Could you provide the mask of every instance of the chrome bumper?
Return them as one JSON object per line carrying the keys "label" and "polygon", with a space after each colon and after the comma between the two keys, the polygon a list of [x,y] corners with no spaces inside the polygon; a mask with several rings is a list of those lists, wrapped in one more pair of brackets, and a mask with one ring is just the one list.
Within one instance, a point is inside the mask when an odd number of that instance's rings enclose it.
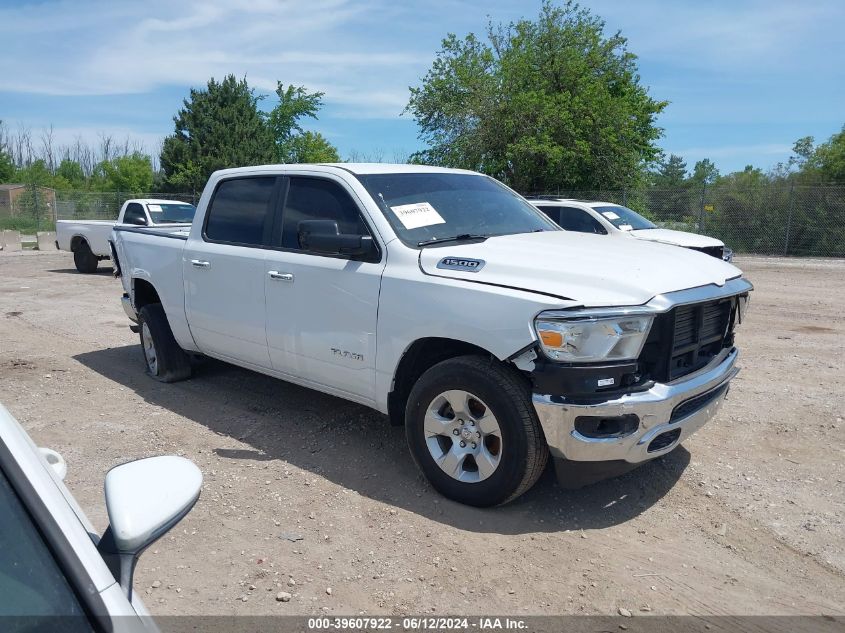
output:
{"label": "chrome bumper", "polygon": [[124,294],[121,299],[121,303],[124,311],[130,320],[136,323],[138,322],[138,317],[131,303],[131,299],[128,295]]}
{"label": "chrome bumper", "polygon": [[[658,457],[672,450],[715,416],[727,392],[730,380],[740,371],[736,366],[738,351],[734,349],[721,354],[705,367],[689,375],[667,384],[656,384],[647,391],[625,395],[613,400],[585,403],[569,402],[565,397],[533,394],[533,401],[551,453],[554,457],[577,461],[599,461],[622,460],[632,463],[637,463]],[[634,413],[639,419],[639,428],[625,437],[594,438],[584,436],[575,429],[575,420],[580,416],[620,416]],[[680,429],[677,439],[656,450],[649,451],[649,446],[659,435]],[[687,410],[675,412],[678,406],[688,402]],[[695,398],[701,402],[689,402]]]}

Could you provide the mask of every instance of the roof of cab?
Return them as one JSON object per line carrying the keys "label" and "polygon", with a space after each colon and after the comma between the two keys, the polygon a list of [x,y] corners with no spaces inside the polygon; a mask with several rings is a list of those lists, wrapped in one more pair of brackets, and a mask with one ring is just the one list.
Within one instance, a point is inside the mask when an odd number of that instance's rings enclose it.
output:
{"label": "roof of cab", "polygon": [[357,175],[415,173],[456,173],[480,175],[476,172],[453,168],[411,164],[373,163],[306,163],[304,164],[273,164],[257,166],[232,168],[220,170],[214,173],[220,176],[231,176],[239,173],[256,172],[279,172],[299,170],[324,171],[328,172],[343,171]]}

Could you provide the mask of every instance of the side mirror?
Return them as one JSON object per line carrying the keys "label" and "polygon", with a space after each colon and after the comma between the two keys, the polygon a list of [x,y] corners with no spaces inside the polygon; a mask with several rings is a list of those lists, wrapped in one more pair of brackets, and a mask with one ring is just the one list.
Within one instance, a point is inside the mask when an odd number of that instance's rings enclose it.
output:
{"label": "side mirror", "polygon": [[336,221],[324,220],[310,220],[299,222],[298,227],[299,242],[302,247],[308,250],[320,253],[342,255],[347,255],[360,258],[372,255],[376,252],[375,245],[370,235],[341,234]]}
{"label": "side mirror", "polygon": [[193,507],[200,495],[202,475],[198,467],[188,460],[177,456],[159,456],[130,462],[113,468],[106,474],[105,485],[106,505],[110,523],[98,545],[98,550],[131,602],[132,596],[132,582],[136,563],[141,553],[178,523]]}

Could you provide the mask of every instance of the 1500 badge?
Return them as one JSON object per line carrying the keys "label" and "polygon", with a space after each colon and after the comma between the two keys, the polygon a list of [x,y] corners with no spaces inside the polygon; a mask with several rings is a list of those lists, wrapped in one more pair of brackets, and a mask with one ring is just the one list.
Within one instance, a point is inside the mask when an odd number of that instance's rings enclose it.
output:
{"label": "1500 badge", "polygon": [[484,260],[468,258],[446,257],[441,260],[437,265],[437,269],[457,270],[467,272],[477,272],[481,270],[485,264]]}

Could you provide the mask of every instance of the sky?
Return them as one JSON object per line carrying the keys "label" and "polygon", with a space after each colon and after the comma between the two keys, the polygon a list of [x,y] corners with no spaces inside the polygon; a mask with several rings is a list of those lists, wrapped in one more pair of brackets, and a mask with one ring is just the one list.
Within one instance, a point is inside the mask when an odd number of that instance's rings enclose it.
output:
{"label": "sky", "polygon": [[[209,78],[233,73],[267,96],[261,105],[270,109],[277,80],[325,92],[325,104],[317,121],[307,121],[305,127],[323,133],[344,156],[394,161],[421,147],[414,120],[403,112],[409,96],[408,87],[419,84],[446,34],[484,33],[488,18],[500,23],[538,15],[540,0],[405,0],[146,0],[142,1],[56,0],[19,1],[0,0],[0,118],[13,130],[26,125],[36,135],[52,124],[56,143],[68,143],[78,136],[93,142],[101,133],[140,141],[153,153],[173,127],[172,119],[192,87],[203,87]],[[639,59],[641,80],[654,98],[671,102],[657,122],[665,131],[659,145],[668,153],[681,154],[690,166],[707,156],[726,174],[750,164],[766,169],[789,157],[793,141],[808,134],[822,142],[845,125],[845,3],[841,0],[690,1],[674,0],[598,0],[581,4],[605,20],[608,34],[620,30]]]}

